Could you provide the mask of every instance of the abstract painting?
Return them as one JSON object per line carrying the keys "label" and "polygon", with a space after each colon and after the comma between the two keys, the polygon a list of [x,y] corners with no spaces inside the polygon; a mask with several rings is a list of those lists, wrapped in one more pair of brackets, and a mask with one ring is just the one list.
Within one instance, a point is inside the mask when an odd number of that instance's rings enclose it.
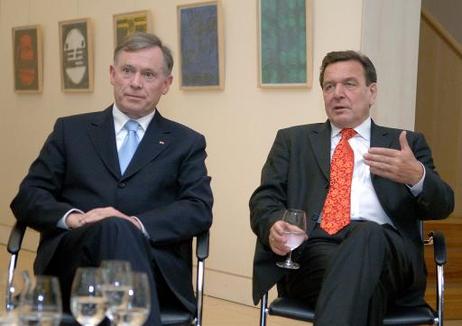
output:
{"label": "abstract painting", "polygon": [[114,43],[116,47],[122,43],[126,37],[135,32],[151,32],[151,19],[150,12],[146,10],[142,11],[138,11],[113,15],[114,33]]}
{"label": "abstract painting", "polygon": [[89,18],[78,19],[59,22],[59,28],[60,40],[59,44],[61,63],[61,82],[62,90],[66,92],[84,92],[93,90],[93,53],[91,24]]}
{"label": "abstract painting", "polygon": [[39,25],[16,27],[12,28],[13,52],[14,82],[14,90],[19,93],[39,93],[42,89],[42,40],[41,29]]}
{"label": "abstract painting", "polygon": [[177,10],[178,18],[180,64],[180,88],[186,90],[215,89],[223,89],[224,85],[223,36],[221,5],[220,1],[211,1],[178,6]]}
{"label": "abstract painting", "polygon": [[259,87],[312,87],[312,0],[258,0],[259,25],[259,37],[258,41],[259,47]]}

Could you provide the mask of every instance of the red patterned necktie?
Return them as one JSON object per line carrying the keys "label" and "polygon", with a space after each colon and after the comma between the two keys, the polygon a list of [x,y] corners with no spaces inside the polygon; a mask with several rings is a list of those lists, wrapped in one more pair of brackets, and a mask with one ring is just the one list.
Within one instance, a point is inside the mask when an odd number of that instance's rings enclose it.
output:
{"label": "red patterned necktie", "polygon": [[329,234],[333,235],[350,223],[350,207],[351,187],[354,164],[354,152],[347,141],[356,134],[356,130],[349,128],[341,130],[341,139],[334,151],[331,162],[330,181],[329,190],[324,205],[322,213],[321,227]]}

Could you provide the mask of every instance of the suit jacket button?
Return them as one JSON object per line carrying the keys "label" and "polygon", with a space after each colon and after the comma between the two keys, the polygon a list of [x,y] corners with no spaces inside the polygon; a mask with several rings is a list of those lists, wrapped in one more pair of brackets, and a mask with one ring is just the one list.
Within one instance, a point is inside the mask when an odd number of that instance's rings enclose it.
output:
{"label": "suit jacket button", "polygon": [[126,183],[122,182],[118,184],[118,187],[121,188],[125,188],[126,187]]}

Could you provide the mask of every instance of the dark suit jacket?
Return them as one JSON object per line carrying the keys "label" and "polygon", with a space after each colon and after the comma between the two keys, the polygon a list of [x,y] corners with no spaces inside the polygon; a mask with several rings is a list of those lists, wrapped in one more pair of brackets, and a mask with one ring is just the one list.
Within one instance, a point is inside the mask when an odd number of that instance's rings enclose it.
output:
{"label": "dark suit jacket", "polygon": [[[251,226],[257,237],[254,261],[253,282],[253,298],[256,305],[263,294],[284,276],[287,271],[275,266],[278,256],[271,251],[268,241],[269,231],[273,223],[280,219],[284,208],[298,208],[306,211],[308,219],[308,235],[314,227],[322,210],[329,186],[331,135],[330,122],[299,126],[280,130],[278,133],[262,171],[261,184],[253,194],[250,200]],[[413,196],[406,185],[396,183],[384,178],[372,175],[372,183],[382,206],[399,231],[414,241],[416,248],[416,255],[421,256],[422,244],[420,236],[419,221],[423,219],[441,219],[446,217],[453,211],[454,201],[452,190],[435,172],[430,150],[422,134],[407,132],[407,139],[416,158],[425,165],[426,173],[422,193],[417,197]],[[371,147],[383,147],[400,149],[399,138],[400,130],[378,126],[372,122],[371,131]]]}
{"label": "dark suit jacket", "polygon": [[77,208],[86,212],[94,208],[111,206],[128,215],[136,216],[141,220],[150,236],[154,257],[169,285],[180,297],[190,310],[195,309],[191,277],[191,240],[193,236],[208,229],[212,222],[212,194],[205,164],[205,140],[203,136],[184,126],[166,119],[157,111],[124,175],[120,174],[111,106],[104,111],[73,116],[58,119],[52,132],[23,182],[11,205],[12,210],[17,220],[40,232],[41,238],[34,266],[36,274],[44,271],[60,241],[63,234],[69,231],[58,228],[57,223],[70,208]]}

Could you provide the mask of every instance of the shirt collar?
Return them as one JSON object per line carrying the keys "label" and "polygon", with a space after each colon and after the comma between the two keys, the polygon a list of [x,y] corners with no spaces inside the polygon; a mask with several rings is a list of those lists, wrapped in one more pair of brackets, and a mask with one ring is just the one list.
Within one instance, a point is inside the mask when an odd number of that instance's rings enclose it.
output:
{"label": "shirt collar", "polygon": [[[370,141],[371,127],[371,118],[369,117],[358,126],[354,128],[353,128],[357,133],[358,135],[368,141]],[[331,138],[339,137],[338,136],[342,129],[341,129],[330,123],[331,125]]]}
{"label": "shirt collar", "polygon": [[[130,118],[119,109],[118,108],[114,102],[113,107],[113,113],[115,132],[117,134],[122,130],[125,124]],[[148,126],[155,114],[156,110],[155,110],[149,114],[138,119],[132,119],[137,121],[140,125],[144,133],[146,131]]]}

